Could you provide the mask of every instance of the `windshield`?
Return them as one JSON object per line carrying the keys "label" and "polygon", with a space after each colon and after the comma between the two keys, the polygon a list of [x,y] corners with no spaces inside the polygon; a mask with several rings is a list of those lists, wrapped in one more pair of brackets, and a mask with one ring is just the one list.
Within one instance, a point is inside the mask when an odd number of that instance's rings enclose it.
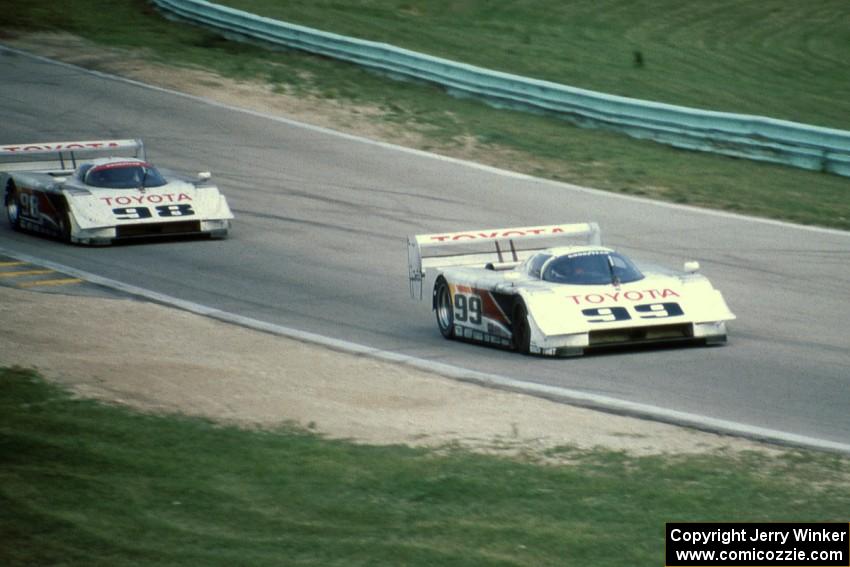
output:
{"label": "windshield", "polygon": [[542,279],[549,282],[580,285],[602,285],[614,283],[627,283],[640,280],[645,277],[632,262],[623,256],[614,252],[602,251],[593,251],[564,255],[549,262],[545,267],[542,275]]}
{"label": "windshield", "polygon": [[541,271],[544,265],[553,255],[544,251],[543,253],[539,253],[529,258],[526,263],[526,270],[529,275],[536,278],[541,278]]}
{"label": "windshield", "polygon": [[90,186],[117,189],[128,188],[155,187],[164,186],[166,182],[159,172],[151,164],[136,162],[121,162],[106,164],[92,167],[85,173],[85,183]]}

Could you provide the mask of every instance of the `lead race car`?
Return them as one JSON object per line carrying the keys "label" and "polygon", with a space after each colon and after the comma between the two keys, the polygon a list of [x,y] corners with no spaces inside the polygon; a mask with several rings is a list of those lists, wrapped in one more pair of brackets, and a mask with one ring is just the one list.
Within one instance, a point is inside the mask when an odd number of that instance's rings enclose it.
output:
{"label": "lead race car", "polygon": [[216,238],[227,237],[233,215],[225,198],[211,181],[209,172],[199,173],[196,179],[183,178],[167,170],[159,170],[146,160],[142,140],[104,140],[4,145],[0,146],[0,188],[9,222],[13,229],[53,235],[64,241],[83,244],[106,244],[126,239],[180,235],[206,235]]}
{"label": "lead race car", "polygon": [[596,222],[409,236],[407,243],[411,298],[422,298],[427,269],[436,270],[431,304],[442,336],[515,348],[518,352],[557,356],[577,356],[594,347],[680,341],[723,344],[727,336],[726,322],[736,319],[718,290],[700,273],[698,262],[686,262],[684,273],[660,269],[642,271],[627,257],[601,244],[601,231]]}

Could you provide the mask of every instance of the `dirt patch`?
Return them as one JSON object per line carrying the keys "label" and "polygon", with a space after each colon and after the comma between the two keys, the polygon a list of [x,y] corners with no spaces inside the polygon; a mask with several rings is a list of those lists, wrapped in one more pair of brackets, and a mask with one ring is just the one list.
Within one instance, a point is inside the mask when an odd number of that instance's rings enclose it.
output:
{"label": "dirt patch", "polygon": [[[379,444],[458,445],[481,451],[544,458],[560,446],[601,447],[637,454],[701,452],[723,450],[773,450],[747,441],[576,408],[528,396],[478,387],[396,365],[257,332],[149,303],[38,293],[0,287],[0,364],[33,367],[82,395],[152,411],[200,415],[248,426],[271,426],[289,421],[332,437]],[[413,146],[420,145],[415,133],[402,132],[368,119],[380,110],[363,106],[347,107],[335,102],[273,91],[268,84],[238,82],[201,70],[174,68],[146,61],[145,53],[108,49],[65,33],[36,33],[4,38],[4,43],[40,55],[244,107],[368,137]],[[463,140],[460,157],[476,157],[474,142]]]}
{"label": "dirt patch", "polygon": [[81,395],[127,405],[147,411],[204,416],[246,426],[266,427],[291,422],[332,437],[377,444],[454,445],[503,454],[524,454],[538,458],[563,445],[583,448],[604,447],[636,454],[698,452],[725,449],[756,449],[758,444],[652,422],[604,414],[519,394],[473,386],[399,365],[340,352],[235,326],[159,305],[135,301],[40,293],[0,286],[0,365],[33,367]]}

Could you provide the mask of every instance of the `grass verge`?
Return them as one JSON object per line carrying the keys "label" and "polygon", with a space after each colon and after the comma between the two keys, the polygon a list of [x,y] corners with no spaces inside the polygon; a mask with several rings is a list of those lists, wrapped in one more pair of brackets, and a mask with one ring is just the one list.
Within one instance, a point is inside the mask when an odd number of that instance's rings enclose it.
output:
{"label": "grass verge", "polygon": [[139,414],[123,408],[75,398],[27,369],[0,368],[0,562],[4,565],[347,565],[554,565],[589,563],[596,565],[663,565],[663,523],[670,521],[845,521],[850,502],[846,459],[833,455],[791,451],[773,457],[763,454],[633,457],[602,450],[582,452],[564,446],[556,452],[570,457],[570,465],[543,465],[446,449],[440,451],[355,445],[287,428],[270,431],[243,430],[193,418]]}
{"label": "grass verge", "polygon": [[479,66],[622,96],[714,110],[767,116],[844,129],[850,128],[850,100],[846,95],[850,63],[845,54],[850,38],[850,9],[844,0],[811,0],[805,4],[776,0],[721,0],[684,4],[678,0],[526,0],[503,2],[484,0],[360,0],[345,2],[332,0],[216,0],[222,4],[285,21],[401,47]]}
{"label": "grass verge", "polygon": [[[173,65],[203,67],[234,78],[270,83],[276,91],[353,108],[351,121],[379,122],[385,129],[399,132],[398,139],[420,148],[545,177],[617,192],[795,222],[850,230],[850,179],[774,165],[681,150],[602,131],[577,128],[557,118],[496,109],[475,101],[452,98],[434,86],[391,80],[346,64],[295,52],[275,51],[227,40],[205,30],[165,20],[142,0],[69,0],[61,14],[49,0],[16,3],[0,0],[0,25],[7,34],[22,29],[66,30],[102,44],[142,50],[149,59]],[[794,58],[781,48],[769,64],[760,58],[740,73],[764,72],[732,89],[737,98],[764,99],[766,75],[788,76],[794,85],[800,53]],[[313,6],[308,16],[298,15],[300,22],[317,25],[314,20],[324,15],[330,29],[337,29],[354,8],[339,10],[340,3],[294,3]],[[370,10],[360,6],[358,21],[372,17],[371,28],[379,28],[387,13],[404,15],[415,6],[409,3],[389,11],[385,2],[368,2]],[[689,57],[711,59],[715,50],[719,61],[727,61],[731,54],[696,41],[689,43]],[[849,99],[840,94],[838,83],[831,83],[810,106],[824,108]],[[797,22],[789,15],[783,32],[802,39],[811,25],[810,17]],[[495,11],[485,29],[506,26],[506,37],[515,39],[523,27],[511,28],[509,12],[499,21]],[[664,20],[666,12],[658,11],[659,21],[640,32],[649,40],[677,20]],[[672,93],[691,80],[672,67],[664,72]],[[492,46],[494,39],[472,24],[464,41]],[[704,70],[710,83],[695,90],[718,97],[717,77]],[[606,35],[576,49],[589,49],[612,40]],[[440,27],[441,18],[423,20],[424,28]],[[255,2],[254,11],[271,10],[276,4]],[[535,61],[546,58],[544,52],[528,51],[526,57]],[[816,14],[829,13],[834,3],[823,2]],[[621,12],[620,28],[627,27],[629,9]],[[521,60],[524,51],[516,47],[510,61]],[[838,36],[827,35],[823,45],[832,45]],[[591,57],[583,64],[586,71],[596,65]],[[475,19],[471,0],[466,20]],[[339,124],[340,129],[357,129],[356,124]],[[841,64],[834,64],[830,76],[840,72]],[[432,38],[441,51],[445,49],[438,38]],[[357,108],[370,109],[358,118]],[[588,24],[587,30],[596,29],[603,24]],[[723,83],[723,91],[729,90],[730,78]]]}

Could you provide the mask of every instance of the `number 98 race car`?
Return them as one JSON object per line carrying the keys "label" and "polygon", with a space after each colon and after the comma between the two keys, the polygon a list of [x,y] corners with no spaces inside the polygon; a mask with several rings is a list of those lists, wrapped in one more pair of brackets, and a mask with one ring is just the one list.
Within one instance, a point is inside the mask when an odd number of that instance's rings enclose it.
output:
{"label": "number 98 race car", "polygon": [[637,344],[685,341],[715,344],[726,343],[726,322],[735,319],[721,295],[698,270],[698,262],[686,262],[684,273],[662,270],[642,271],[628,257],[601,245],[601,235],[597,223],[574,224],[498,229],[412,236],[408,238],[409,274],[411,297],[422,299],[426,268],[436,271],[431,304],[436,313],[437,325],[443,336],[509,347],[521,352],[555,356],[577,356],[592,348]]}
{"label": "number 98 race car", "polygon": [[85,244],[109,244],[117,240],[178,235],[206,235],[216,238],[226,238],[233,216],[225,199],[211,182],[209,172],[199,173],[196,180],[183,179],[168,171],[159,170],[146,160],[142,140],[107,140],[103,141],[59,142],[0,146],[0,189],[9,222],[13,229],[53,235],[66,242]]}

